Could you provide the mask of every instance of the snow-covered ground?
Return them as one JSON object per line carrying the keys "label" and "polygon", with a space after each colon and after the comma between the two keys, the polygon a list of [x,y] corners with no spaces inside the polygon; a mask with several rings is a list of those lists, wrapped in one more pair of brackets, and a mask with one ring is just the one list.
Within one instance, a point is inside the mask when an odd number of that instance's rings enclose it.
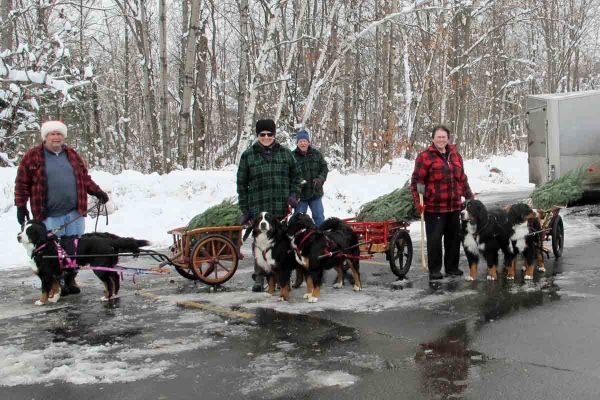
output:
{"label": "snow-covered ground", "polygon": [[[105,219],[100,220],[98,230],[107,231],[120,235],[148,239],[158,248],[168,247],[172,239],[166,230],[186,225],[192,217],[228,197],[236,197],[235,177],[236,167],[230,166],[220,171],[197,171],[193,170],[175,171],[166,175],[151,174],[145,175],[135,171],[125,171],[117,175],[101,171],[92,171],[92,177],[105,191],[109,191],[115,210],[109,217],[109,226],[105,225]],[[362,204],[402,186],[411,175],[414,165],[413,160],[395,159],[392,164],[385,167],[378,173],[361,173],[343,174],[336,171],[330,172],[325,187],[324,207],[327,216],[345,217],[355,215]],[[485,160],[465,160],[465,167],[473,192],[517,191],[534,188],[528,182],[527,153],[518,152],[507,156],[498,156]],[[0,251],[3,256],[0,262],[0,270],[28,266],[28,259],[23,248],[14,239],[20,228],[16,220],[16,209],[14,205],[14,182],[17,168],[0,168],[0,235],[5,239],[0,242]],[[87,231],[93,231],[95,221],[88,217],[86,221]],[[499,169],[502,173],[489,173],[491,167]]]}

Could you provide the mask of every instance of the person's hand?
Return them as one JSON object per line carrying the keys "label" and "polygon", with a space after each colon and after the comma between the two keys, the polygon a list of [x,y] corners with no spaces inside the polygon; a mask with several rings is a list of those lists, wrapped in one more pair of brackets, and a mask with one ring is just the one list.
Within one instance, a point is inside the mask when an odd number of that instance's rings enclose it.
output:
{"label": "person's hand", "polygon": [[289,196],[287,201],[288,205],[294,209],[298,206],[298,201],[295,194],[293,194]]}
{"label": "person's hand", "polygon": [[243,226],[247,224],[252,218],[252,212],[248,209],[246,209],[240,218],[240,225]]}
{"label": "person's hand", "polygon": [[96,197],[97,197],[100,203],[100,204],[104,204],[108,202],[109,198],[107,194],[104,191],[100,190],[92,194]]}
{"label": "person's hand", "polygon": [[420,215],[424,213],[426,208],[426,206],[425,204],[421,205],[420,203],[417,203],[415,206],[418,214]]}
{"label": "person's hand", "polygon": [[323,186],[323,180],[319,178],[316,178],[312,180],[314,190],[316,191],[320,190]]}
{"label": "person's hand", "polygon": [[28,210],[26,206],[22,206],[17,208],[17,218],[18,222],[21,226],[25,225],[23,224],[30,219],[30,215]]}

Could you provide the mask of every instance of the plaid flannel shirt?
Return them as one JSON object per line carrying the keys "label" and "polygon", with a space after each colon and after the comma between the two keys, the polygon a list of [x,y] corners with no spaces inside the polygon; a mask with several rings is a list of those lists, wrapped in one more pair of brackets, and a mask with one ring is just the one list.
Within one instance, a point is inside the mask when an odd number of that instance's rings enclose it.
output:
{"label": "plaid flannel shirt", "polygon": [[299,189],[300,177],[298,168],[292,152],[278,143],[274,143],[271,150],[273,154],[269,157],[264,154],[264,149],[257,141],[242,154],[237,173],[237,189],[239,200],[239,205],[242,212],[249,209],[254,217],[259,213],[265,211],[279,217],[284,217],[287,213],[287,200],[291,194],[297,194]]}
{"label": "plaid flannel shirt", "polygon": [[[45,219],[47,215],[46,203],[47,185],[47,179],[45,169],[45,158],[43,144],[41,144],[28,150],[23,157],[18,167],[15,183],[15,205],[18,207],[26,206],[29,199],[33,218],[41,220]],[[93,194],[101,189],[92,179],[83,160],[76,152],[73,148],[65,145],[64,150],[71,165],[75,176],[77,195],[77,210],[81,215],[85,215],[87,211],[87,194]]]}
{"label": "plaid flannel shirt", "polygon": [[301,185],[300,200],[309,200],[323,196],[324,192],[322,186],[316,191],[313,185],[313,179],[320,179],[325,182],[328,172],[327,164],[320,151],[310,145],[305,155],[299,148],[296,148],[293,153],[299,168],[301,177],[307,183]]}
{"label": "plaid flannel shirt", "polygon": [[417,183],[425,184],[424,202],[427,212],[436,213],[446,213],[461,210],[461,195],[467,199],[473,198],[467,177],[464,172],[463,162],[462,158],[456,150],[455,145],[447,145],[448,158],[446,162],[440,152],[432,145],[426,150],[419,154],[415,161],[415,167],[412,175],[410,187],[415,205],[419,203],[419,195],[417,191]]}

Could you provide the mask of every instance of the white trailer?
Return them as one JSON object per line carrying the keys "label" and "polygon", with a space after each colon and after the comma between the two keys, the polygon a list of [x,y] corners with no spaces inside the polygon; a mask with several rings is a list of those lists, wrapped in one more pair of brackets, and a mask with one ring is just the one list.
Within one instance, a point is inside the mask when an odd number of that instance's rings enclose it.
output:
{"label": "white trailer", "polygon": [[[530,95],[527,99],[527,117],[529,172],[529,182],[540,186],[546,182],[558,178],[574,168],[588,165],[600,159],[600,90],[552,94]],[[595,191],[599,188],[589,188]]]}

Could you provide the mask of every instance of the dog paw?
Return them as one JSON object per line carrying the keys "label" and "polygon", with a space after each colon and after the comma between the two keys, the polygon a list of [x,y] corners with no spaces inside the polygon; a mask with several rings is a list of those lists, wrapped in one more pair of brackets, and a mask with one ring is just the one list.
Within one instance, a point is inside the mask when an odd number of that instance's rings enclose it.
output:
{"label": "dog paw", "polygon": [[337,284],[336,282],[333,286],[333,288],[338,289],[342,288],[343,287],[343,283],[339,282]]}
{"label": "dog paw", "polygon": [[541,266],[543,267],[539,267],[538,270],[540,272],[546,272],[546,271],[545,267]]}
{"label": "dog paw", "polygon": [[533,276],[531,275],[525,275],[524,278],[526,280],[532,280],[533,278]]}
{"label": "dog paw", "polygon": [[465,277],[465,281],[475,281],[475,278],[471,277],[470,275],[466,275]]}
{"label": "dog paw", "polygon": [[522,266],[521,269],[521,271],[526,271],[527,267],[526,269],[526,266]]}
{"label": "dog paw", "polygon": [[100,299],[102,302],[109,301],[109,298],[105,297],[107,296],[102,296]]}
{"label": "dog paw", "polygon": [[43,306],[44,304],[42,301],[38,300],[34,303],[34,304],[38,306]]}
{"label": "dog paw", "polygon": [[310,296],[308,299],[308,303],[316,303],[318,301],[318,297],[316,297]]}
{"label": "dog paw", "polygon": [[281,296],[278,298],[278,301],[282,302],[287,301],[287,299]]}
{"label": "dog paw", "polygon": [[264,297],[267,297],[268,298],[273,296],[273,294],[266,292],[264,292]]}
{"label": "dog paw", "polygon": [[361,291],[362,289],[362,287],[357,285],[356,284],[353,288],[354,291]]}
{"label": "dog paw", "polygon": [[507,276],[506,279],[509,280],[513,280],[516,278],[513,276]]}
{"label": "dog paw", "polygon": [[52,303],[57,303],[61,296],[60,293],[57,293],[55,296],[51,297],[48,298],[48,301]]}
{"label": "dog paw", "polygon": [[496,279],[496,277],[489,275],[487,275],[487,280],[490,281],[495,281]]}
{"label": "dog paw", "polygon": [[312,297],[311,293],[305,293],[303,296],[304,299],[310,299]]}

